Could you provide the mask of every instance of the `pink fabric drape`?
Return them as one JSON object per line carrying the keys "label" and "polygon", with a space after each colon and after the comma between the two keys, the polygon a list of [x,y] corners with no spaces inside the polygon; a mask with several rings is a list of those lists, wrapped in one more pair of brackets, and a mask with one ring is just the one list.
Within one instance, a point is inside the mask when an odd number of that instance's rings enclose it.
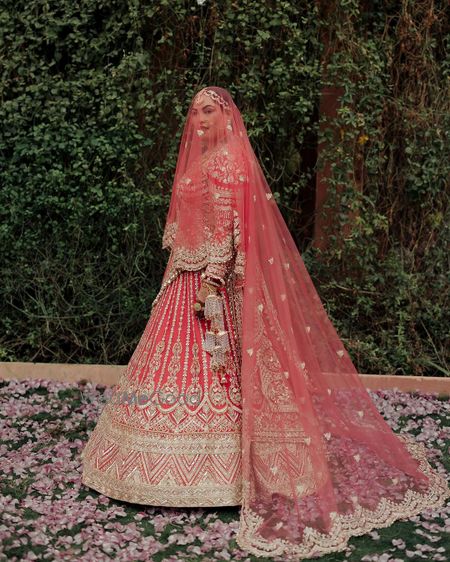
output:
{"label": "pink fabric drape", "polygon": [[[237,542],[241,547],[258,556],[271,556],[283,554],[287,557],[308,558],[344,549],[349,538],[389,524],[399,518],[414,515],[428,507],[442,505],[450,495],[447,483],[428,463],[424,446],[408,436],[395,434],[375,407],[325,310],[277,205],[252,148],[240,113],[228,92],[222,88],[210,87],[201,91],[190,105],[180,148],[171,202],[163,239],[164,246],[170,246],[178,262],[207,259],[209,274],[221,278],[232,270],[243,289],[241,387],[243,410],[242,447],[243,494]],[[203,127],[201,112],[207,101],[212,105],[214,115]],[[211,154],[216,155],[205,176],[211,181],[204,182],[204,162],[211,162]],[[217,214],[222,203],[225,214]]]}

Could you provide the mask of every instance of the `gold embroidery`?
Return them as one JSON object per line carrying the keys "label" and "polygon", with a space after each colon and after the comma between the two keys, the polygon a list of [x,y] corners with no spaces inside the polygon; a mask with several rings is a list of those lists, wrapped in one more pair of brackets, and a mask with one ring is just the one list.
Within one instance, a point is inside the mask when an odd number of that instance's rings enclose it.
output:
{"label": "gold embroidery", "polygon": [[203,389],[199,382],[200,367],[199,356],[199,345],[195,342],[192,348],[193,359],[191,367],[192,376],[192,380],[189,386],[186,391],[186,403],[187,407],[192,407],[196,408],[202,401],[203,395]]}
{"label": "gold embroidery", "polygon": [[[84,485],[94,489],[100,493],[117,500],[140,504],[171,507],[209,507],[242,505],[242,494],[238,483],[227,485],[222,482],[218,483],[208,478],[208,471],[201,484],[196,485],[180,486],[167,479],[167,483],[153,486],[140,484],[135,475],[132,480],[124,481],[119,481],[112,479],[107,479],[101,471],[92,467],[83,473],[82,481]],[[234,467],[227,466],[226,471]]]}
{"label": "gold embroidery", "polygon": [[176,233],[178,224],[175,222],[171,222],[173,223],[168,224],[165,229],[163,234],[162,241],[162,247],[163,249],[170,248],[174,240]]}
{"label": "gold embroidery", "polygon": [[[161,294],[158,305],[154,307],[145,331],[124,373],[115,387],[113,398],[106,404],[82,454],[83,462],[83,483],[114,498],[133,502],[158,505],[195,506],[239,505],[241,501],[241,406],[240,375],[236,341],[233,337],[227,371],[231,376],[229,386],[218,386],[208,368],[207,354],[202,351],[200,336],[204,327],[188,305],[200,284],[200,272],[185,272],[181,273]],[[163,403],[161,390],[174,392],[175,403]],[[227,307],[226,321],[234,333],[235,327]],[[191,376],[190,384],[184,383],[189,365]],[[227,301],[232,309],[233,295],[230,289]],[[182,337],[181,324],[187,328]],[[168,380],[162,380],[164,372]]]}
{"label": "gold embroidery", "polygon": [[203,179],[200,186],[196,186],[184,177],[179,183],[179,190],[185,198],[187,192],[197,193],[202,203],[198,212],[193,219],[197,229],[202,229],[203,237],[200,237],[201,242],[191,249],[174,243],[178,227],[177,222],[166,225],[163,235],[163,248],[171,247],[171,252],[161,288],[152,305],[156,304],[165,288],[169,284],[177,277],[180,271],[194,271],[205,269],[206,274],[216,278],[226,279],[233,273],[240,284],[244,284],[245,256],[241,243],[241,225],[236,207],[242,195],[242,184],[247,180],[247,176],[225,147],[221,146],[214,150],[202,166]]}
{"label": "gold embroidery", "polygon": [[238,371],[238,375],[240,378],[240,368],[242,360],[242,351],[241,347],[242,339],[242,318],[243,296],[243,289],[242,285],[237,283],[238,278],[235,271],[230,277],[229,282],[227,285],[227,291],[229,298],[231,318],[228,322],[234,329],[232,344],[235,346],[237,359],[239,367]]}
{"label": "gold embroidery", "polygon": [[263,338],[260,349],[257,352],[257,364],[262,384],[262,388],[265,398],[269,400],[271,408],[277,411],[283,412],[298,411],[292,391],[286,382],[281,369],[281,366],[268,338]]}
{"label": "gold embroidery", "polygon": [[392,501],[384,496],[374,510],[368,509],[357,502],[357,497],[353,497],[354,507],[353,513],[347,514],[330,513],[333,523],[329,533],[320,532],[312,527],[305,527],[302,534],[303,538],[301,542],[297,539],[293,542],[280,538],[267,539],[258,533],[258,529],[263,527],[263,519],[253,510],[246,500],[249,496],[250,482],[244,479],[242,483],[243,487],[243,501],[240,513],[240,524],[236,541],[241,548],[255,555],[268,557],[281,554],[302,558],[310,558],[333,552],[345,550],[348,546],[348,540],[353,536],[362,535],[376,528],[389,527],[395,520],[414,516],[429,508],[442,506],[450,495],[450,490],[445,479],[429,465],[424,444],[415,440],[410,434],[397,434],[398,438],[403,440],[411,455],[419,461],[421,472],[429,478],[429,485],[427,490],[422,493],[407,488],[402,501]]}
{"label": "gold embroidery", "polygon": [[302,437],[290,437],[288,442],[282,440],[274,434],[267,441],[259,440],[252,443],[252,456],[253,462],[258,468],[256,490],[252,490],[252,498],[256,499],[258,495],[263,494],[267,491],[271,495],[276,493],[292,497],[292,474],[298,483],[297,492],[300,496],[312,493],[323,484],[324,478],[318,478],[314,471],[308,446],[301,442]]}
{"label": "gold embroidery", "polygon": [[241,432],[193,434],[137,433],[127,426],[118,426],[107,416],[102,416],[82,453],[83,463],[82,483],[113,498],[129,502],[179,507],[237,505],[241,503]]}

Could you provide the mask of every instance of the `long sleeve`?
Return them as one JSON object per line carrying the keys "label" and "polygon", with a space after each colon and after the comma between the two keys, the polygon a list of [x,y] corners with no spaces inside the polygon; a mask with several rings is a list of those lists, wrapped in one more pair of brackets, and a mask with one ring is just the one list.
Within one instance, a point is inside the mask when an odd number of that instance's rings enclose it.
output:
{"label": "long sleeve", "polygon": [[214,227],[210,241],[208,252],[209,261],[205,271],[206,276],[224,283],[225,278],[232,261],[234,249],[233,242],[233,217],[234,199],[233,186],[223,188],[216,185],[213,190],[212,199],[212,206],[214,218]]}
{"label": "long sleeve", "polygon": [[212,164],[209,174],[209,193],[210,193],[214,227],[211,235],[208,254],[209,261],[205,271],[205,276],[223,284],[232,266],[235,256],[236,219],[237,215],[236,208],[245,177],[235,160],[230,157],[225,149],[217,156]]}

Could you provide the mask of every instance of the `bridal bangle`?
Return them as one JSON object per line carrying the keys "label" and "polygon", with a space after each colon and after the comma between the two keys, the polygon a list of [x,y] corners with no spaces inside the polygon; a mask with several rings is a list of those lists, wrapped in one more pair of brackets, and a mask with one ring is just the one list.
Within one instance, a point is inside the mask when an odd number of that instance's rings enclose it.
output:
{"label": "bridal bangle", "polygon": [[[211,283],[205,279],[203,279],[202,282],[202,287],[206,288],[208,292],[208,296],[213,295],[217,295],[218,289],[216,285]],[[203,312],[205,308],[205,304],[199,300],[195,300],[197,301],[193,304],[194,313],[199,314]]]}
{"label": "bridal bangle", "polygon": [[201,279],[205,281],[207,283],[214,286],[219,288],[225,284],[225,283],[224,279],[218,276],[208,275],[204,270],[201,274]]}
{"label": "bridal bangle", "polygon": [[206,287],[208,290],[209,294],[216,294],[218,289],[217,285],[213,284],[206,280],[203,280],[202,285]]}

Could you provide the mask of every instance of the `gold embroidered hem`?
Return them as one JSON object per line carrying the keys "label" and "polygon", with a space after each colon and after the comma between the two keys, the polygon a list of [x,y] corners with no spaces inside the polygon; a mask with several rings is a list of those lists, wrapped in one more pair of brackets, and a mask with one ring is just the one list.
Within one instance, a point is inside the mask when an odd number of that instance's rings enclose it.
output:
{"label": "gold embroidered hem", "polygon": [[241,470],[241,432],[232,433],[188,434],[166,434],[132,435],[127,428],[122,429],[111,426],[109,418],[103,415],[82,454],[84,467],[82,479],[82,483],[112,498],[133,503],[162,506],[183,507],[200,507],[240,505],[242,493]]}
{"label": "gold embroidered hem", "polygon": [[241,492],[234,486],[223,486],[219,489],[216,483],[202,486],[198,485],[194,487],[177,486],[169,482],[165,487],[161,485],[142,487],[131,482],[127,483],[123,482],[119,483],[106,481],[103,474],[99,471],[92,470],[83,476],[83,484],[109,497],[117,500],[140,504],[170,507],[202,507],[237,506],[241,504]]}
{"label": "gold embroidered hem", "polygon": [[[258,529],[263,522],[261,517],[246,505],[242,505],[240,525],[236,541],[241,548],[259,557],[284,555],[288,557],[314,558],[328,553],[346,550],[348,541],[351,537],[365,534],[374,529],[387,527],[397,520],[414,516],[429,508],[442,506],[450,496],[450,490],[444,478],[431,467],[427,459],[425,445],[407,434],[399,434],[398,437],[403,440],[411,455],[419,461],[420,470],[429,477],[430,484],[426,492],[422,494],[408,489],[403,500],[397,503],[384,498],[380,501],[375,511],[367,509],[356,503],[354,512],[348,515],[334,513],[330,514],[334,522],[329,534],[323,534],[310,527],[306,527],[303,534],[304,540],[297,544],[284,540],[271,538],[269,542],[258,533]],[[243,489],[247,484],[244,480]]]}

